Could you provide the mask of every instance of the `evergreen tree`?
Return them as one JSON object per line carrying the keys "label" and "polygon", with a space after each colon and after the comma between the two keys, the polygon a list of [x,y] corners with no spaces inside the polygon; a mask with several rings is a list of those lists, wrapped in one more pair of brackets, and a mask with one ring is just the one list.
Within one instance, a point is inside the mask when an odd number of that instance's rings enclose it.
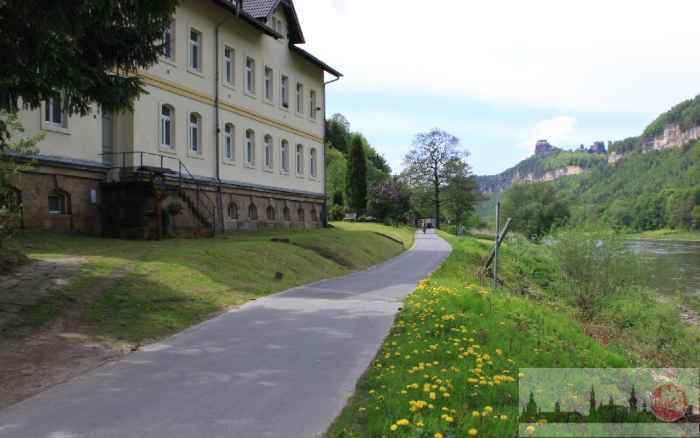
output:
{"label": "evergreen tree", "polygon": [[[60,100],[66,112],[87,115],[95,102],[107,111],[117,111],[130,108],[133,102],[143,91],[142,79],[135,73],[156,63],[163,50],[162,35],[170,24],[178,0],[76,0],[71,2],[34,0],[0,0],[0,52],[3,60],[0,64],[0,110],[11,113],[18,112],[20,104],[36,109],[43,101],[53,98]],[[9,126],[0,119],[0,146],[8,142]]]}
{"label": "evergreen tree", "polygon": [[353,135],[348,163],[347,182],[346,187],[348,207],[359,215],[364,214],[367,204],[367,161],[364,147],[362,139],[359,135]]}

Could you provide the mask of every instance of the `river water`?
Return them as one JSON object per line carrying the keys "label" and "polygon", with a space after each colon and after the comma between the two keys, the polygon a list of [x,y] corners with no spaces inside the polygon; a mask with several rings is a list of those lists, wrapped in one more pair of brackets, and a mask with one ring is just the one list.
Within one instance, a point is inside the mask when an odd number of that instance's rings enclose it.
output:
{"label": "river water", "polygon": [[634,240],[629,243],[630,249],[639,254],[652,258],[653,264],[656,268],[652,286],[662,293],[669,294],[681,291],[687,294],[700,297],[700,242],[683,242],[648,240]]}

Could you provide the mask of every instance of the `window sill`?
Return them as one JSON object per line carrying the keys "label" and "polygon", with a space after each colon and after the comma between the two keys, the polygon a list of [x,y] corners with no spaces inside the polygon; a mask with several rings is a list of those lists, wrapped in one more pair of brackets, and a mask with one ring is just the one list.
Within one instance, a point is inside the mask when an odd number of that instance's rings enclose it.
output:
{"label": "window sill", "polygon": [[222,164],[228,166],[234,167],[236,166],[236,162],[234,160],[228,159],[224,159],[223,161],[222,159]]}
{"label": "window sill", "polygon": [[67,218],[72,216],[71,214],[59,212],[53,212],[49,211],[48,214],[52,217],[63,217]]}
{"label": "window sill", "polygon": [[266,98],[262,101],[266,104],[274,107],[275,105],[275,103],[273,101]]}
{"label": "window sill", "polygon": [[296,174],[296,178],[301,179],[306,179],[305,175],[303,174]]}
{"label": "window sill", "polygon": [[71,133],[69,129],[69,128],[62,127],[55,125],[53,125],[49,123],[43,122],[41,128],[42,130],[61,134],[66,135],[70,135]]}
{"label": "window sill", "polygon": [[295,113],[295,114],[298,118],[305,119],[305,116],[303,112],[302,113],[296,112]]}
{"label": "window sill", "polygon": [[287,176],[289,176],[289,171],[281,170],[279,171],[280,175]]}
{"label": "window sill", "polygon": [[256,168],[255,163],[246,163],[245,162],[244,167],[251,170],[255,170]]}
{"label": "window sill", "polygon": [[194,152],[190,151],[188,151],[187,156],[190,158],[200,160],[204,160],[204,158],[201,153]]}
{"label": "window sill", "polygon": [[289,108],[284,106],[285,105],[280,105],[280,109],[285,112],[289,112]]}
{"label": "window sill", "polygon": [[255,99],[257,99],[256,93],[252,92],[248,90],[246,90],[245,89],[244,94],[250,98]]}
{"label": "window sill", "polygon": [[191,74],[198,76],[201,78],[205,78],[205,77],[202,71],[195,70],[190,67],[188,67],[187,71]]}
{"label": "window sill", "polygon": [[174,59],[167,58],[165,57],[161,57],[160,60],[160,62],[164,63],[176,68],[179,68],[179,66]]}
{"label": "window sill", "polygon": [[173,156],[177,156],[177,152],[175,147],[169,147],[161,145],[159,148],[159,152],[161,152],[161,153]]}
{"label": "window sill", "polygon": [[274,169],[270,167],[266,168],[263,170],[268,173],[274,173]]}
{"label": "window sill", "polygon": [[235,84],[233,84],[229,83],[224,80],[222,83],[222,86],[229,89],[233,91],[235,91],[237,90]]}

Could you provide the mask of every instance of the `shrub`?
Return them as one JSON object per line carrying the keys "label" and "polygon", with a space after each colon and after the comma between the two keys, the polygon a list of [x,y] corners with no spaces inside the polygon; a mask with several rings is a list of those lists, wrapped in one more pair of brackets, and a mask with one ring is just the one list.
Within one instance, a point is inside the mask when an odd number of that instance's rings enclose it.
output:
{"label": "shrub", "polygon": [[622,291],[636,286],[641,287],[646,284],[650,270],[646,268],[648,261],[627,249],[625,241],[613,233],[590,233],[578,231],[557,234],[551,249],[556,264],[560,271],[561,286],[566,294],[572,298],[584,319],[591,320],[600,312],[605,299]]}

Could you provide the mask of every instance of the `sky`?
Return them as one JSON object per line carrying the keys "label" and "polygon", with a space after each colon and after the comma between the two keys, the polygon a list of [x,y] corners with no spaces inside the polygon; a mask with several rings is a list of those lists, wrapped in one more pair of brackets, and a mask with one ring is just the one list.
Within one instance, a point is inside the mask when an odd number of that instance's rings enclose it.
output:
{"label": "sky", "polygon": [[476,174],[496,174],[508,168],[533,153],[538,138],[564,148],[639,135],[648,123],[675,104],[700,93],[700,58],[698,54],[700,2],[684,0],[588,0],[584,2],[536,0],[430,0],[294,0],[307,43],[303,47],[343,73],[345,77],[327,87],[327,114],[342,113],[350,120],[352,130],[362,132],[397,172],[402,166],[403,158],[410,149],[415,134],[437,127],[458,136]]}

